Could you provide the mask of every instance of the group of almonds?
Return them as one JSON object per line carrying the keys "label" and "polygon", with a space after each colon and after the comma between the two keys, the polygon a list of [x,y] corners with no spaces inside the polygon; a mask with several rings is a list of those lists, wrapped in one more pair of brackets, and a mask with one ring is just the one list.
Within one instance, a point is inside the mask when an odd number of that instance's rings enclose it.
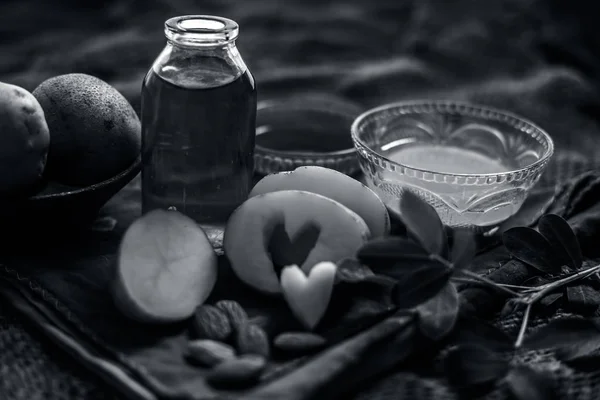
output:
{"label": "group of almonds", "polygon": [[[257,382],[267,366],[271,353],[271,346],[268,335],[263,328],[250,320],[246,312],[237,301],[229,300],[222,300],[212,305],[205,304],[197,307],[192,323],[192,332],[194,339],[189,342],[186,357],[189,362],[209,369],[206,379],[209,384],[216,388],[241,388],[251,386]],[[326,339],[316,334],[305,332],[288,332],[277,335],[273,341],[273,347],[285,354],[302,355],[322,348],[326,343]]]}

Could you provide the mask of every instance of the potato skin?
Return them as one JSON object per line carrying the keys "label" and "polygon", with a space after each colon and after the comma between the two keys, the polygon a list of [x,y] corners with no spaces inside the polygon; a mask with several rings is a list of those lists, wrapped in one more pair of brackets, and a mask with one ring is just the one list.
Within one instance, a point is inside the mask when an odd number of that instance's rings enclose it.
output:
{"label": "potato skin", "polygon": [[67,74],[51,78],[41,83],[33,92],[44,111],[52,140],[48,154],[47,177],[52,180],[69,185],[84,186],[98,183],[112,177],[130,166],[139,155],[141,147],[141,125],[138,117],[130,103],[114,88],[98,78],[84,74]]}
{"label": "potato skin", "polygon": [[49,132],[42,107],[33,95],[22,87],[0,82],[0,197],[24,196],[33,194],[41,182],[46,163],[50,140]]}

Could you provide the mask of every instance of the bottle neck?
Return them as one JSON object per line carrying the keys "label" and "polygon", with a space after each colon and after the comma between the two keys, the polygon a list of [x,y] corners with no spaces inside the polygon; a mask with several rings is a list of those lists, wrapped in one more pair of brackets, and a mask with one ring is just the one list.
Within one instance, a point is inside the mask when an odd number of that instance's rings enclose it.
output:
{"label": "bottle neck", "polygon": [[229,41],[229,42],[217,45],[213,44],[211,45],[203,44],[201,45],[185,43],[178,41],[167,39],[167,47],[170,48],[173,55],[182,54],[186,54],[191,55],[195,54],[199,56],[221,56],[225,57],[229,56],[234,57],[235,55],[239,56],[239,54],[235,41]]}
{"label": "bottle neck", "polygon": [[189,88],[207,88],[221,86],[233,81],[246,72],[247,68],[233,40],[221,46],[196,46],[192,46],[169,40],[165,48],[153,65],[153,71],[162,78],[178,86]]}

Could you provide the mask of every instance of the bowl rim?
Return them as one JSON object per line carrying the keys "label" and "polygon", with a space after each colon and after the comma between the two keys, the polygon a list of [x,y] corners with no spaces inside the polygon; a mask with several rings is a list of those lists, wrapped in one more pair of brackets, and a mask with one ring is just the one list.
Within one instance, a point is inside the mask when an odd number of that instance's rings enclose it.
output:
{"label": "bowl rim", "polygon": [[[313,151],[295,151],[277,150],[267,147],[255,144],[255,152],[262,156],[268,155],[283,158],[306,158],[315,159],[331,157],[342,158],[356,153],[356,148],[353,146],[338,150],[325,152]],[[344,117],[348,117],[352,124],[359,114],[337,110],[325,110],[317,104],[296,103],[291,99],[285,99],[277,100],[270,99],[259,101],[257,105],[257,112],[274,107],[280,107],[283,109],[294,111],[300,110],[313,111]]]}
{"label": "bowl rim", "polygon": [[38,195],[31,196],[26,200],[31,201],[41,201],[49,199],[69,196],[98,189],[120,180],[124,178],[134,171],[138,172],[141,167],[141,154],[139,154],[131,165],[117,174],[103,181],[87,186],[82,187],[72,190],[62,192]]}
{"label": "bowl rim", "polygon": [[[554,143],[550,135],[543,129],[531,121],[515,113],[498,108],[466,101],[421,99],[417,100],[401,101],[384,104],[365,111],[354,120],[351,127],[351,136],[357,152],[360,152],[360,147],[373,155],[384,160],[394,166],[423,173],[444,176],[462,178],[485,178],[512,175],[534,171],[545,165],[553,155],[554,151]],[[435,171],[409,166],[389,159],[373,149],[369,146],[359,137],[358,130],[362,123],[370,116],[395,108],[404,108],[417,107],[422,106],[439,108],[442,107],[465,107],[475,111],[486,113],[492,113],[502,117],[509,118],[526,125],[536,131],[543,139],[547,144],[547,148],[541,158],[523,167],[516,169],[494,173],[470,174]],[[446,113],[436,110],[419,113],[412,111],[406,114],[423,114]],[[465,115],[464,111],[456,110],[456,114]]]}

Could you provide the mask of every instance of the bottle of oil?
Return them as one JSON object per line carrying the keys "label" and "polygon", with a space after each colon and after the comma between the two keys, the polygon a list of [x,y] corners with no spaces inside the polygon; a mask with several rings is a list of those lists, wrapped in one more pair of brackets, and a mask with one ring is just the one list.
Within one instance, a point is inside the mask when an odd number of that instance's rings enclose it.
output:
{"label": "bottle of oil", "polygon": [[254,80],[237,49],[235,43],[239,30],[237,23],[227,18],[194,15],[170,18],[165,24],[166,46],[155,61],[144,80],[142,90],[142,213],[158,208],[176,209],[194,219],[207,231],[221,230],[232,211],[246,199],[252,185],[256,108],[256,89]]}

